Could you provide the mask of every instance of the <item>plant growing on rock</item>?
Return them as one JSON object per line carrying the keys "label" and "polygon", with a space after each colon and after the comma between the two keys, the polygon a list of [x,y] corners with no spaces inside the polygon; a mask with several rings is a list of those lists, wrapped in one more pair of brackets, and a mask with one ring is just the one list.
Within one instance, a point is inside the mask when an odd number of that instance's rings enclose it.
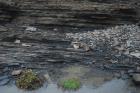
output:
{"label": "plant growing on rock", "polygon": [[23,71],[23,72],[20,77],[16,80],[16,84],[18,88],[30,90],[36,89],[42,86],[43,84],[43,83],[39,77],[31,70],[27,70]]}
{"label": "plant growing on rock", "polygon": [[58,85],[64,89],[65,90],[76,90],[80,88],[81,87],[81,83],[79,79],[77,78],[71,78],[67,79],[64,79],[60,81]]}

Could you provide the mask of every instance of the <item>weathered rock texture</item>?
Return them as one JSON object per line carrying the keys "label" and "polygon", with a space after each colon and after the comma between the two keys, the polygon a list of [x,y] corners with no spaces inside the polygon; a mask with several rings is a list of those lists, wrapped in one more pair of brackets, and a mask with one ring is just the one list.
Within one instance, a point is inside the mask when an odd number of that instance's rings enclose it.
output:
{"label": "weathered rock texture", "polygon": [[[135,70],[136,66],[140,66],[140,59],[138,58],[129,57],[121,53],[116,52],[110,48],[108,42],[98,46],[89,51],[88,52],[82,49],[74,49],[71,44],[71,39],[67,39],[66,36],[67,33],[71,33],[80,32],[80,33],[90,31],[94,31],[94,29],[89,27],[100,27],[127,24],[137,23],[139,20],[139,3],[135,0],[131,3],[131,0],[120,2],[118,2],[122,0],[95,0],[90,1],[84,0],[86,1],[72,0],[33,0],[0,0],[0,33],[0,75],[4,76],[13,70],[25,68],[36,69],[45,69],[51,68],[49,72],[53,72],[56,67],[66,66],[68,64],[84,64],[96,67],[99,67],[103,69],[127,70],[131,69]],[[116,37],[123,37],[127,36],[128,38],[131,33],[139,39],[139,32],[138,34],[136,29],[132,29],[130,34],[125,34],[125,32],[121,33],[118,32],[119,36]],[[112,34],[112,29],[110,29],[111,31],[107,31],[112,39],[117,32],[122,30],[113,30],[116,32]],[[0,85],[8,84],[6,83],[9,82],[8,76],[5,76],[6,80],[4,83],[0,81]],[[125,37],[121,43],[119,44],[126,43]],[[104,33],[107,30],[97,30]],[[77,28],[79,27],[88,27],[86,28]],[[111,39],[112,41],[110,43],[115,41]],[[59,71],[56,72],[61,74]],[[100,41],[97,43],[101,43]]]}
{"label": "weathered rock texture", "polygon": [[[13,7],[13,6],[18,8],[20,9],[16,9],[16,12],[19,11],[21,12],[18,17],[15,21],[17,24],[17,19],[19,24],[30,24],[35,25],[33,24],[40,25],[40,24],[47,25],[70,26],[93,26],[91,27],[97,26],[101,26],[99,25],[105,26],[112,25],[116,25],[136,23],[139,21],[139,1],[137,0],[129,0],[125,1],[123,0],[4,0],[0,0],[0,2],[5,3],[10,6]],[[9,11],[13,11],[13,8],[6,8],[6,10],[0,9],[2,12],[3,18],[0,18],[0,20],[8,21],[11,16],[12,16],[17,13],[10,12],[10,14],[9,15]],[[0,5],[0,8],[4,6],[2,5],[4,4]],[[8,10],[8,14],[7,12]]]}

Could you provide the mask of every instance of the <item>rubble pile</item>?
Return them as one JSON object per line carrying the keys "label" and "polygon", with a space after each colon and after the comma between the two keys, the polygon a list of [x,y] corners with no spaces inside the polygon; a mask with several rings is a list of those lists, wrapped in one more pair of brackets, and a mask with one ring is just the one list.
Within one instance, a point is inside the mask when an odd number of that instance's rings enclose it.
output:
{"label": "rubble pile", "polygon": [[137,57],[139,56],[134,55],[135,53],[139,54],[140,52],[140,30],[139,26],[133,25],[124,25],[122,26],[118,26],[102,30],[97,30],[85,32],[81,33],[82,32],[76,33],[67,33],[66,36],[68,38],[70,38],[74,40],[78,40],[87,44],[91,47],[93,48],[97,48],[101,46],[101,47],[106,46],[111,49],[116,49],[120,52],[123,52],[125,54],[131,54],[129,55],[134,54],[132,55]]}

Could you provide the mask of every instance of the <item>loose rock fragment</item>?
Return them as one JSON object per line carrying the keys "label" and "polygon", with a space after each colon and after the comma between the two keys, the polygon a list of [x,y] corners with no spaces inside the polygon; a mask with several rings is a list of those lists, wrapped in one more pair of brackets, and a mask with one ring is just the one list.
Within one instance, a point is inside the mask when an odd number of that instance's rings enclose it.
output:
{"label": "loose rock fragment", "polygon": [[26,31],[36,31],[37,29],[37,28],[29,26],[27,28],[26,26]]}
{"label": "loose rock fragment", "polygon": [[31,45],[24,43],[22,43],[22,46],[26,47],[30,47]]}
{"label": "loose rock fragment", "polygon": [[19,44],[21,43],[21,41],[17,39],[16,39],[14,43]]}
{"label": "loose rock fragment", "polygon": [[90,48],[87,44],[80,42],[72,42],[73,48],[76,49],[82,48],[83,49],[86,51],[89,51],[90,49]]}
{"label": "loose rock fragment", "polygon": [[140,85],[140,74],[134,74],[133,73],[132,78],[135,84]]}
{"label": "loose rock fragment", "polygon": [[72,44],[74,48],[75,49],[79,49],[80,47],[80,43],[78,42],[72,42]]}
{"label": "loose rock fragment", "polygon": [[130,53],[130,55],[135,57],[140,58],[140,51],[139,53],[135,52],[131,52],[133,53]]}
{"label": "loose rock fragment", "polygon": [[49,82],[51,82],[51,78],[50,78],[49,74],[45,74],[43,75],[46,81],[47,80]]}
{"label": "loose rock fragment", "polygon": [[16,76],[21,74],[22,72],[22,70],[15,70],[13,71],[12,71],[11,75]]}

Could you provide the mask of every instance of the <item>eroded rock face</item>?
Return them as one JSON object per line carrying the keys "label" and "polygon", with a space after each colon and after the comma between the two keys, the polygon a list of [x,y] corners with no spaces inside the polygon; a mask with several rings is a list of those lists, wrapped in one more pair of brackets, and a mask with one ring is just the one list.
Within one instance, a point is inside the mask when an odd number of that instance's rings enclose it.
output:
{"label": "eroded rock face", "polygon": [[15,21],[21,24],[28,24],[41,25],[41,24],[50,26],[54,25],[65,26],[80,26],[96,27],[114,25],[119,24],[119,25],[123,24],[127,24],[136,23],[139,21],[139,11],[138,7],[139,3],[138,0],[133,1],[113,0],[84,0],[86,1],[80,0],[21,0],[13,0],[3,1],[1,0],[0,2],[5,2],[3,3],[8,2],[8,4],[12,6],[13,5],[19,8],[22,12],[19,16]]}
{"label": "eroded rock face", "polygon": [[[9,8],[0,6],[0,10],[4,16],[4,18],[0,18],[1,23],[4,22],[6,27],[7,31],[0,31],[0,69],[6,72],[12,69],[17,68],[22,69],[20,68],[41,69],[46,69],[47,66],[51,66],[47,64],[55,64],[76,63],[92,65],[93,64],[102,68],[108,67],[103,64],[110,64],[112,65],[111,69],[129,69],[135,67],[140,62],[139,59],[135,59],[127,57],[123,55],[114,53],[115,52],[108,49],[107,43],[98,47],[98,45],[95,50],[91,50],[87,52],[80,50],[72,49],[74,48],[70,45],[72,41],[66,38],[65,36],[67,32],[78,33],[83,31],[87,32],[89,28],[87,29],[82,28],[82,29],[76,27],[94,27],[90,30],[94,32],[93,28],[100,27],[126,24],[137,23],[139,20],[139,7],[136,8],[130,1],[118,0],[96,0],[98,1],[92,0],[87,1],[77,0],[19,0],[0,0],[0,2],[6,6],[8,5]],[[124,42],[129,46],[131,46],[131,42],[129,40]],[[114,39],[114,46],[118,45],[117,39]],[[119,63],[116,68],[111,64]],[[16,16],[14,11],[21,12]],[[40,26],[45,27],[49,27],[46,29],[40,28]],[[129,66],[124,66],[125,61]],[[33,27],[33,31],[32,28],[28,29],[26,27]],[[122,46],[118,48],[122,51]],[[19,41],[15,44],[16,39]],[[124,1],[119,3],[118,1]],[[17,8],[12,8],[14,6]],[[129,67],[131,65],[134,67]],[[110,54],[112,55],[105,55]],[[139,36],[139,34],[136,35]]]}

